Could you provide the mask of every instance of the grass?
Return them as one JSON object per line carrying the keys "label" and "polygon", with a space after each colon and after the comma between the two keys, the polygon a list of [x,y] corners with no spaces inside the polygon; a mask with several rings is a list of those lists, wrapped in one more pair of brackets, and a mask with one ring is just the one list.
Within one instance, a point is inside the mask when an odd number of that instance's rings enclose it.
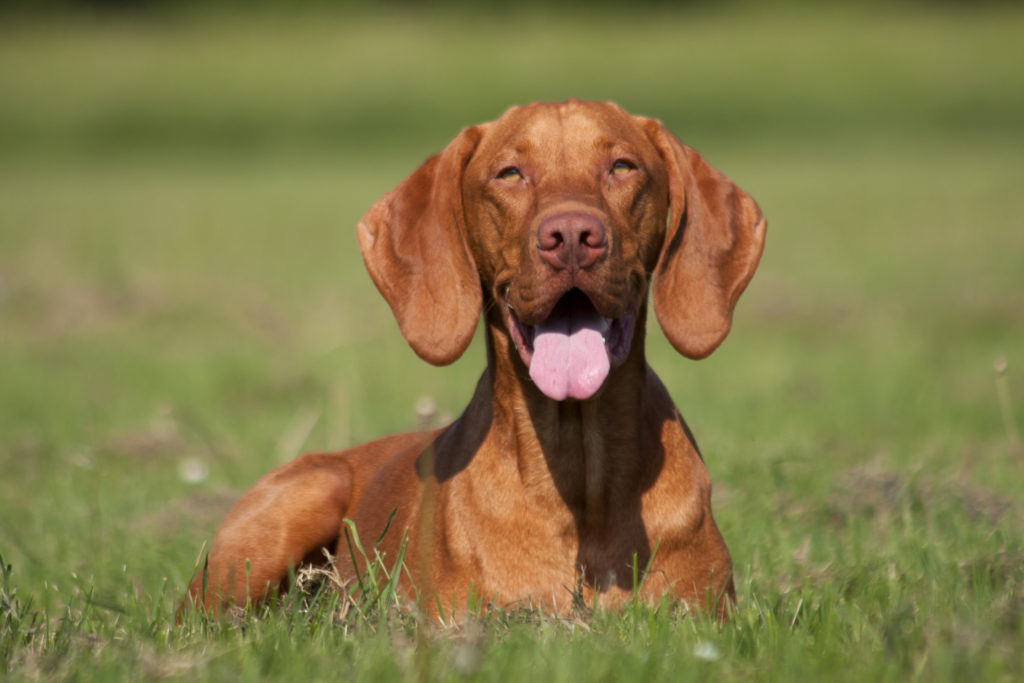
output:
{"label": "grass", "polygon": [[[1019,442],[1024,364],[1024,233],[1019,208],[1024,142],[1024,63],[1016,46],[1024,13],[1007,6],[977,12],[878,7],[723,14],[709,10],[627,17],[603,9],[581,20],[537,10],[502,17],[412,14],[180,15],[117,21],[12,19],[0,26],[0,430],[0,670],[11,680],[162,678],[577,680],[1015,680],[1024,676],[1024,458]],[[757,198],[770,220],[768,249],[724,346],[700,364],[683,360],[652,327],[648,354],[698,437],[715,485],[715,513],[735,560],[739,602],[733,623],[720,627],[661,604],[559,620],[532,612],[488,613],[459,625],[427,628],[406,611],[342,612],[329,595],[216,624],[195,618],[173,627],[173,614],[202,547],[233,500],[264,471],[304,450],[342,447],[415,426],[417,398],[430,395],[442,414],[456,414],[467,401],[484,359],[479,341],[452,367],[431,369],[412,355],[360,264],[352,228],[366,207],[466,124],[492,118],[510,103],[575,96],[616,100],[633,111],[657,116]]]}

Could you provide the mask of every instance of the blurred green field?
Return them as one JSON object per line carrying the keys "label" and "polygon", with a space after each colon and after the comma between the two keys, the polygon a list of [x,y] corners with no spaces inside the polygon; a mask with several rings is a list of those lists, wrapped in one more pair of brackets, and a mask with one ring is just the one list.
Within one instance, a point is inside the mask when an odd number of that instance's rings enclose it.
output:
{"label": "blurred green field", "polygon": [[[1024,675],[1024,373],[1024,52],[1024,12],[1008,5],[979,11],[871,4],[862,9],[771,9],[564,13],[531,9],[507,15],[405,12],[187,13],[121,18],[0,19],[0,597],[0,671],[12,679],[289,678],[536,680],[1020,680]],[[658,117],[758,200],[770,221],[766,256],[737,312],[732,335],[710,359],[696,363],[678,357],[652,327],[648,355],[698,437],[714,482],[716,517],[734,556],[739,599],[736,620],[722,628],[657,607],[575,623],[508,616],[434,633],[416,657],[411,621],[339,625],[290,611],[236,624],[170,623],[201,547],[234,499],[267,469],[304,451],[345,446],[415,426],[418,397],[431,396],[447,416],[463,408],[485,360],[478,342],[453,367],[429,368],[409,350],[360,263],[353,227],[367,206],[468,124],[497,117],[510,104],[573,97],[614,100],[633,112]]]}

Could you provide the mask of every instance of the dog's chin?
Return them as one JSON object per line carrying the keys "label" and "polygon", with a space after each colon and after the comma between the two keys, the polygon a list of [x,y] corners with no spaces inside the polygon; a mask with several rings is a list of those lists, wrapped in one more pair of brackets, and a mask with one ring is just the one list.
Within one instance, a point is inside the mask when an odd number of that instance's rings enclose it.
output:
{"label": "dog's chin", "polygon": [[510,305],[505,304],[506,324],[522,361],[529,370],[530,377],[543,394],[556,401],[589,399],[600,390],[612,369],[622,363],[629,354],[635,325],[635,313],[631,311],[613,319],[602,317],[586,293],[574,287],[562,296],[543,320],[534,325],[527,325],[521,322]]}

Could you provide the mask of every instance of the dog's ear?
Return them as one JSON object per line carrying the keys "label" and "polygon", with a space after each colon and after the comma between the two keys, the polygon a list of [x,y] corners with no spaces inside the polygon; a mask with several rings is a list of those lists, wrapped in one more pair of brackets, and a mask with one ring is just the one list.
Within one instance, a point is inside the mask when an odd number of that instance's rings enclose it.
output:
{"label": "dog's ear", "polygon": [[753,275],[762,254],[766,230],[766,220],[754,200],[725,176],[707,163],[696,151],[680,142],[657,121],[646,118],[642,123],[649,137],[663,157],[668,177],[670,216],[653,283],[653,301],[657,318],[667,338],[680,353],[694,359],[704,358],[718,347],[730,330],[734,306]]}
{"label": "dog's ear", "polygon": [[482,308],[482,289],[474,261],[466,241],[462,197],[462,175],[481,135],[478,127],[464,129],[441,153],[430,158],[406,180],[371,206],[359,224],[357,233],[364,262],[374,282],[391,307],[404,337],[420,357],[436,366],[451,363],[463,353],[471,341]]}

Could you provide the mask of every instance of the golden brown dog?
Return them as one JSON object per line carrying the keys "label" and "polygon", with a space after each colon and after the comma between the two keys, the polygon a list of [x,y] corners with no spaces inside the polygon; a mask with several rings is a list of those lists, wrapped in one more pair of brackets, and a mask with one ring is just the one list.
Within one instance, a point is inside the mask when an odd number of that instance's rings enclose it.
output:
{"label": "golden brown dog", "polygon": [[644,340],[649,282],[658,321],[673,346],[686,357],[701,358],[714,351],[729,331],[734,304],[753,275],[761,254],[767,224],[754,200],[653,120],[628,114],[614,104],[575,101],[515,107],[493,122],[466,128],[444,149],[371,207],[357,228],[365,264],[416,354],[434,364],[449,364],[465,351],[482,312],[486,327],[487,366],[463,415],[444,430],[393,436],[344,451],[305,455],[261,478],[231,510],[212,543],[203,575],[192,583],[187,600],[211,609],[263,599],[286,583],[295,566],[335,551],[342,579],[354,575],[342,531],[344,518],[352,519],[363,539],[377,539],[394,513],[382,550],[393,559],[404,531],[408,533],[406,596],[429,596],[425,604],[465,608],[470,592],[496,605],[531,604],[562,613],[570,609],[574,590],[603,606],[617,607],[634,592],[633,567],[651,567],[640,589],[643,597],[669,596],[721,614],[733,596],[730,555],[711,515],[711,486],[697,446],[663,385],[645,361]]}

